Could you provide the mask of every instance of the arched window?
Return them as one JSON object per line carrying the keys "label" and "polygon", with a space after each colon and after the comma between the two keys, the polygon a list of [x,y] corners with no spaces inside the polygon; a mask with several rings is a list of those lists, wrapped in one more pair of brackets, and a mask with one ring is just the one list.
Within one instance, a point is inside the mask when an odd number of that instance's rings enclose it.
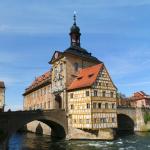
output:
{"label": "arched window", "polygon": [[74,63],[74,70],[77,71],[78,71],[79,65],[78,63]]}

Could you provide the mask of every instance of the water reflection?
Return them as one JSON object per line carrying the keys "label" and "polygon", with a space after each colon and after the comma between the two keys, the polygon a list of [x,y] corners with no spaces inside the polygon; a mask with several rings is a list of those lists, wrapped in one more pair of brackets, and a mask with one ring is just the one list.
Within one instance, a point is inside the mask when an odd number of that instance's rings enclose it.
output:
{"label": "water reflection", "polygon": [[119,138],[117,140],[111,141],[86,141],[82,140],[70,141],[51,141],[50,136],[40,135],[30,134],[32,133],[23,134],[17,133],[10,139],[9,144],[9,150],[146,150],[150,149],[150,141],[149,143],[150,137],[150,133],[140,133]]}

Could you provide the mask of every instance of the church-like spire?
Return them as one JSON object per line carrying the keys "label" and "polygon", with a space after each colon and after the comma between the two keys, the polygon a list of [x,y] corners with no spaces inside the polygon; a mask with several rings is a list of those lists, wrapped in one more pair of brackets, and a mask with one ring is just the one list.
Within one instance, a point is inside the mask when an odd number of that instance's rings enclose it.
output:
{"label": "church-like spire", "polygon": [[73,17],[74,21],[74,25],[76,25],[76,12],[74,10],[74,16]]}
{"label": "church-like spire", "polygon": [[80,34],[80,29],[76,24],[76,12],[74,12],[73,20],[74,20],[73,26],[71,27],[70,34],[71,42],[71,46],[79,46],[80,48],[80,38],[81,32]]}

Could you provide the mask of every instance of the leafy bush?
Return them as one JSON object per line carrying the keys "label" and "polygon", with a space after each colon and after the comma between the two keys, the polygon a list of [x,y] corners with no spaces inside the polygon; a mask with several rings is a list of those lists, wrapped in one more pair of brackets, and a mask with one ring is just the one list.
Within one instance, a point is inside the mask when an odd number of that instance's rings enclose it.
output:
{"label": "leafy bush", "polygon": [[150,115],[147,111],[144,115],[144,121],[146,124],[149,120],[150,122]]}

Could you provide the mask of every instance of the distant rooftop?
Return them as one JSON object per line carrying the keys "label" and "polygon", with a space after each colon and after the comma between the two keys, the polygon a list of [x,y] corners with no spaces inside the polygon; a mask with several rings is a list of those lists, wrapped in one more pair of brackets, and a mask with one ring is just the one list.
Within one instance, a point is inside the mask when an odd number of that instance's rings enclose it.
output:
{"label": "distant rooftop", "polygon": [[139,92],[136,92],[132,95],[134,96],[129,97],[130,100],[139,100],[146,99],[150,100],[150,95],[149,95],[142,91],[137,91]]}

